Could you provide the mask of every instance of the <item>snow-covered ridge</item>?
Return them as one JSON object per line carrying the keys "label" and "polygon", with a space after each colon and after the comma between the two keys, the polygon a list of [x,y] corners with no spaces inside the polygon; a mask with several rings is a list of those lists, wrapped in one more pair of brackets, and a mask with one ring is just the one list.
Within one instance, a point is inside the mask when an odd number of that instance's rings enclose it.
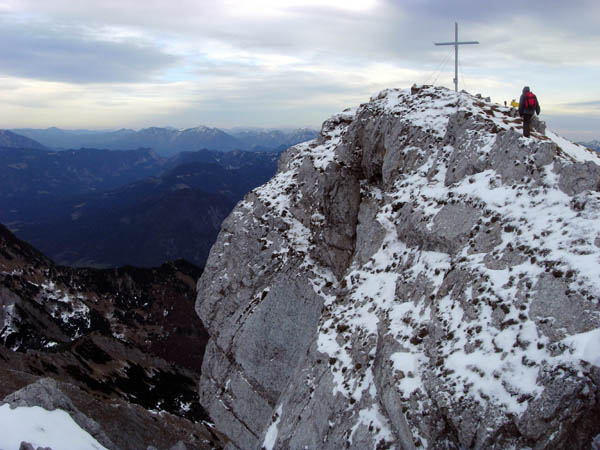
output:
{"label": "snow-covered ridge", "polygon": [[[419,126],[438,136],[443,136],[449,116],[460,111],[476,115],[480,118],[496,127],[492,134],[496,134],[500,130],[512,130],[520,133],[522,129],[522,122],[514,108],[502,106],[471,95],[463,91],[459,93],[443,89],[430,87],[418,88],[420,96],[411,95],[411,89],[388,89],[371,98],[369,106],[379,108],[381,113],[398,115],[415,125]],[[571,142],[552,132],[548,132],[544,135],[536,132],[530,139],[542,139],[547,138],[556,143],[568,156],[579,162],[584,161],[593,161],[600,165],[600,155],[582,145]]]}
{"label": "snow-covered ridge", "polygon": [[[282,158],[277,176],[248,196],[227,221],[199,283],[198,311],[213,335],[213,358],[204,364],[212,370],[203,379],[209,410],[222,421],[221,429],[241,423],[263,437],[256,442],[242,432],[231,437],[241,447],[252,442],[272,448],[297,448],[319,444],[319,448],[458,448],[520,448],[533,441],[545,443],[543,448],[568,448],[573,432],[583,441],[599,431],[582,418],[599,405],[592,392],[597,389],[600,354],[600,155],[544,129],[536,122],[531,138],[524,138],[515,111],[470,95],[426,86],[407,90],[385,90],[366,103],[327,120],[318,139],[292,148]],[[262,354],[255,354],[240,340],[263,335],[265,305],[293,302],[305,316],[306,293],[302,296],[281,287],[282,277],[300,284],[322,301],[319,320],[306,347],[297,344],[300,358],[282,362],[281,376],[289,376],[289,383],[276,392],[262,382],[254,361],[271,364],[261,356],[281,353],[277,342],[255,341]],[[266,401],[264,419],[245,421],[243,400]],[[292,315],[269,325],[282,334],[304,317]],[[248,380],[243,394],[231,388],[239,378]],[[221,353],[237,364],[226,369],[220,364]],[[227,262],[235,256],[246,263],[236,267]],[[579,404],[571,403],[579,395],[586,399]]]}

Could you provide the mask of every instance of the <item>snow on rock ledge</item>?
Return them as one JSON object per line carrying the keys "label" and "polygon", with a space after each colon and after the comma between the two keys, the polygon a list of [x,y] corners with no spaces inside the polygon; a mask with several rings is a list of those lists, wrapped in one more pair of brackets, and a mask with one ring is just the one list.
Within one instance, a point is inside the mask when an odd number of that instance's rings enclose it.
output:
{"label": "snow on rock ledge", "polygon": [[519,120],[506,108],[442,88],[425,87],[411,90],[386,90],[354,110],[347,110],[325,122],[318,139],[292,147],[282,156],[278,173],[271,181],[246,196],[225,222],[198,285],[197,311],[210,332],[200,389],[201,401],[234,448],[357,448],[507,448],[566,449],[589,448],[593,436],[600,434],[600,191],[600,156],[549,132],[522,138]]}

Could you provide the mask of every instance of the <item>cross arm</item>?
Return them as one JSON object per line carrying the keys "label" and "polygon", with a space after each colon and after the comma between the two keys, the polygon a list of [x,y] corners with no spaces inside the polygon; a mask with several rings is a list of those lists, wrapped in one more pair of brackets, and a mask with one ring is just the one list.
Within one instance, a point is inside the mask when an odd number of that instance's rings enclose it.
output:
{"label": "cross arm", "polygon": [[479,42],[477,41],[465,41],[461,42],[450,42],[438,43],[434,43],[434,45],[454,45],[473,44],[479,44]]}

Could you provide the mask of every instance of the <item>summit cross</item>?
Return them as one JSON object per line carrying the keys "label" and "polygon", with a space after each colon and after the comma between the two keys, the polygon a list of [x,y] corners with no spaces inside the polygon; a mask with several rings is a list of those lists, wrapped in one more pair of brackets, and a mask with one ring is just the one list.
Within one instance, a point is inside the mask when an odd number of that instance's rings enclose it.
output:
{"label": "summit cross", "polygon": [[479,44],[479,41],[470,41],[458,42],[458,23],[455,22],[455,41],[453,42],[433,43],[437,46],[446,45],[453,45],[455,48],[455,75],[454,79],[455,89],[456,93],[458,90],[458,49],[459,45],[472,44]]}

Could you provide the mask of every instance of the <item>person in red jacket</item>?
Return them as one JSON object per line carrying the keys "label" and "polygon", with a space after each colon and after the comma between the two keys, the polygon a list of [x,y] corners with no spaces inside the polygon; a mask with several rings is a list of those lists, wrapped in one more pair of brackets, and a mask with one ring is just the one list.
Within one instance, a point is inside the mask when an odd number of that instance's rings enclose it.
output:
{"label": "person in red jacket", "polygon": [[530,136],[530,122],[534,114],[540,115],[540,108],[539,103],[536,96],[531,92],[529,86],[524,86],[522,93],[519,103],[519,114],[522,118],[523,122],[523,136],[528,137]]}

